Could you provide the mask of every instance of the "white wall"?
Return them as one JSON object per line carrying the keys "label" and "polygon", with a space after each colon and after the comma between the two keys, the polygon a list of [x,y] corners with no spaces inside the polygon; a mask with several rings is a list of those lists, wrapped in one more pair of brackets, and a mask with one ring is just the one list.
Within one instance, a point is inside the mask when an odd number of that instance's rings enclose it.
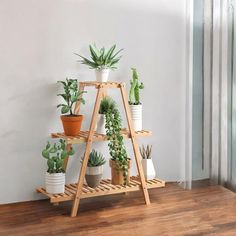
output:
{"label": "white wall", "polygon": [[[41,150],[49,137],[50,132],[62,130],[59,118],[60,112],[55,108],[60,99],[55,95],[60,91],[56,81],[63,79],[67,76],[81,80],[94,80],[93,72],[76,62],[77,58],[72,52],[79,52],[88,56],[88,44],[94,42],[100,45],[109,46],[115,43],[121,48],[125,48],[118,71],[112,72],[110,79],[129,82],[130,74],[130,67],[137,67],[146,89],[142,92],[142,98],[144,109],[144,127],[153,131],[153,137],[139,140],[153,145],[153,157],[157,171],[159,177],[169,181],[182,180],[184,176],[185,120],[185,52],[186,42],[185,29],[186,25],[185,10],[185,0],[121,0],[117,1],[105,0],[101,1],[95,0],[1,0],[0,5],[0,104],[1,110],[0,135],[1,139],[0,172],[0,204],[4,203],[30,200],[40,198],[34,191],[36,187],[44,184],[44,173],[47,165],[41,155]],[[82,156],[84,144],[77,149],[77,155],[71,158],[67,177],[67,181],[75,181],[77,177],[77,170],[80,165],[78,156]],[[81,111],[85,116],[84,128],[87,127],[93,99],[89,99]],[[99,147],[107,153],[107,147],[100,143],[94,146]],[[90,90],[86,97],[94,98],[94,94]],[[109,176],[109,167],[106,166],[105,176]]]}

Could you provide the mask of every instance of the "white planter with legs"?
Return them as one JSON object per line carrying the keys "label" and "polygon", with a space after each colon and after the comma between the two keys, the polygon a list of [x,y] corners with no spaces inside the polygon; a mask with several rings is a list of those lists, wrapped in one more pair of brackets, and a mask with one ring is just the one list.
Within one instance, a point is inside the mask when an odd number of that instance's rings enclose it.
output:
{"label": "white planter with legs", "polygon": [[142,106],[141,104],[139,105],[130,105],[131,115],[134,127],[135,132],[136,131],[138,131],[142,130]]}
{"label": "white planter with legs", "polygon": [[97,133],[106,135],[105,123],[106,119],[105,118],[105,114],[98,114],[97,125],[96,131]]}
{"label": "white planter with legs", "polygon": [[64,193],[65,189],[65,173],[55,173],[51,174],[47,172],[45,176],[46,192],[52,194],[57,194]]}
{"label": "white planter with legs", "polygon": [[142,159],[142,165],[144,173],[145,179],[147,180],[151,180],[155,178],[156,176],[156,174],[152,159]]}
{"label": "white planter with legs", "polygon": [[108,80],[110,69],[95,69],[96,78],[97,82],[107,82]]}

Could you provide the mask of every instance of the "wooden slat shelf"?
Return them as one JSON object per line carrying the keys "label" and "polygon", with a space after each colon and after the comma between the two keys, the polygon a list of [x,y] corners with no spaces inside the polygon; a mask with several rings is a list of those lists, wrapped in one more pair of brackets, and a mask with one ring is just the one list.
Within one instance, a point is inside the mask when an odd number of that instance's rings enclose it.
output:
{"label": "wooden slat shelf", "polygon": [[[91,188],[84,184],[82,190],[81,199],[83,198],[87,198],[106,195],[115,194],[140,190],[141,186],[140,179],[135,176],[130,177],[130,181],[129,185],[125,186],[121,185],[115,185],[111,184],[111,180],[109,179],[105,179],[101,181],[100,185],[96,188]],[[63,194],[50,194],[46,192],[45,188],[41,187],[37,188],[36,191],[45,195],[49,198],[51,203],[55,203],[65,201],[69,201],[74,200],[76,191],[77,189],[77,183],[73,184],[66,184],[65,187],[65,193]],[[154,180],[146,181],[146,185],[148,189],[154,188],[165,187],[165,181],[157,179],[152,179]]]}
{"label": "wooden slat shelf", "polygon": [[122,82],[105,82],[89,81],[85,81],[83,82],[79,82],[80,87],[92,87],[90,86],[97,88],[102,87],[107,88],[105,87],[112,88],[118,88],[122,85],[124,85],[124,83]]}
{"label": "wooden slat shelf", "polygon": [[[88,141],[88,137],[89,131],[80,131],[80,134],[77,136],[67,136],[63,133],[52,133],[51,136],[53,138],[60,138],[65,139],[68,144],[73,144],[86,142]],[[95,141],[105,141],[107,140],[107,136],[102,134],[94,133],[92,140]],[[141,130],[143,131],[136,131],[135,133],[137,137],[140,137],[149,136],[152,134],[151,132],[146,130]],[[131,138],[130,133],[127,129],[122,129],[122,134],[124,138]]]}

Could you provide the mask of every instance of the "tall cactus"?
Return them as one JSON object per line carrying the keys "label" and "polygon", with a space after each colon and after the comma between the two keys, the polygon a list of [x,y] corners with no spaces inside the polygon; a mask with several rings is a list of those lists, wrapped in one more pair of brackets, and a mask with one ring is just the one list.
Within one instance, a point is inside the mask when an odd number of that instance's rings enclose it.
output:
{"label": "tall cactus", "polygon": [[141,104],[140,99],[140,92],[139,90],[144,88],[144,84],[139,82],[139,78],[137,72],[138,71],[134,68],[131,68],[132,72],[132,80],[130,80],[130,84],[129,99],[129,103],[132,105],[136,105]]}

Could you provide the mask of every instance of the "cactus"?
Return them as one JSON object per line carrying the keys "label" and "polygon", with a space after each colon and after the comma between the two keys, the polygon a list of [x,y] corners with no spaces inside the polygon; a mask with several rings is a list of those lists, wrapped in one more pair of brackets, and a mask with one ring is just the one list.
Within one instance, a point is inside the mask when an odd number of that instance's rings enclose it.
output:
{"label": "cactus", "polygon": [[139,82],[139,78],[137,72],[138,71],[134,68],[131,68],[132,72],[132,80],[130,80],[130,84],[129,99],[129,104],[132,105],[137,105],[141,104],[140,99],[140,92],[139,90],[144,88],[144,84]]}
{"label": "cactus", "polygon": [[48,168],[47,172],[51,174],[52,173],[64,173],[65,171],[63,167],[64,161],[65,158],[69,156],[74,154],[74,151],[72,147],[71,148],[68,152],[66,149],[65,141],[61,139],[58,141],[60,142],[53,145],[52,145],[48,142],[45,149],[42,151],[42,155],[47,161]]}

